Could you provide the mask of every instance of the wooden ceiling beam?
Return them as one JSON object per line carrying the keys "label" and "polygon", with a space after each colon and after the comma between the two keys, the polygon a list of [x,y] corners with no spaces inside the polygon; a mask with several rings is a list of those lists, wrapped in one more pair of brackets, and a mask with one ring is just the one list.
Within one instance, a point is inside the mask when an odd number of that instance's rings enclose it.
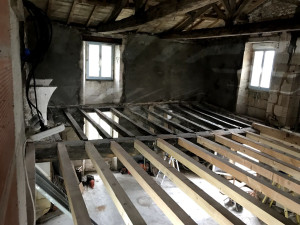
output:
{"label": "wooden ceiling beam", "polygon": [[98,32],[104,32],[113,33],[124,32],[137,29],[146,23],[167,17],[174,16],[180,14],[184,14],[188,12],[192,11],[213,3],[217,2],[219,0],[188,0],[182,1],[172,0],[167,2],[163,2],[156,6],[151,7],[145,12],[141,15],[137,16],[131,16],[122,20],[107,24],[102,25],[98,27]]}
{"label": "wooden ceiling beam", "polygon": [[198,39],[217,38],[226,37],[239,36],[252,35],[266,33],[274,33],[288,31],[300,31],[300,21],[293,19],[284,19],[282,20],[266,21],[262,22],[245,24],[239,25],[235,25],[229,28],[225,27],[206,29],[201,29],[183,32],[175,32],[161,35],[161,38],[170,39]]}
{"label": "wooden ceiling beam", "polygon": [[87,21],[86,26],[87,27],[89,27],[92,21],[94,16],[94,12],[95,12],[98,6],[96,4],[93,8],[93,9],[90,14]]}
{"label": "wooden ceiling beam", "polygon": [[118,0],[118,1],[115,5],[113,10],[111,14],[107,19],[105,22],[106,23],[112,22],[116,20],[119,15],[124,7],[128,4],[128,0]]}
{"label": "wooden ceiling beam", "polygon": [[214,10],[217,14],[220,19],[226,20],[227,18],[227,16],[225,14],[220,8],[217,4],[213,4],[213,6],[212,6]]}
{"label": "wooden ceiling beam", "polygon": [[203,15],[207,10],[211,8],[213,4],[210,4],[191,12],[187,13],[188,17],[189,18],[186,18],[178,24],[171,30],[174,31],[181,31],[188,27],[189,26],[193,23],[194,23],[196,19]]}
{"label": "wooden ceiling beam", "polygon": [[142,13],[145,11],[146,5],[148,1],[149,0],[134,0],[135,6],[135,15]]}
{"label": "wooden ceiling beam", "polygon": [[68,17],[67,22],[67,24],[70,24],[72,20],[74,12],[75,7],[77,3],[77,0],[74,0],[71,7]]}

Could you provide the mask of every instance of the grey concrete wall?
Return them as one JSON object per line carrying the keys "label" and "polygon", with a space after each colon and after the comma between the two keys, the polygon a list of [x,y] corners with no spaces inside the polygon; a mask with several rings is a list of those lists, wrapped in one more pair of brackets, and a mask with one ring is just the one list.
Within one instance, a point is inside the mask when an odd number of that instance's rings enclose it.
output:
{"label": "grey concrete wall", "polygon": [[81,79],[82,73],[80,62],[81,58],[81,54],[82,42],[80,34],[76,29],[69,28],[65,26],[53,23],[53,36],[52,40],[51,45],[42,63],[38,67],[36,71],[36,77],[43,79],[49,78],[54,79],[50,86],[56,86],[58,87],[52,96],[50,100],[49,104],[64,105],[70,105],[79,104],[80,98]]}
{"label": "grey concrete wall", "polygon": [[162,40],[155,37],[143,35],[128,36],[127,44],[123,53],[124,67],[124,89],[126,102],[144,102],[155,101],[178,100],[202,100],[203,98],[211,103],[228,109],[233,110],[235,106],[237,91],[237,70],[241,69],[244,47],[244,41],[225,40],[207,41],[199,43],[180,43],[168,40]]}

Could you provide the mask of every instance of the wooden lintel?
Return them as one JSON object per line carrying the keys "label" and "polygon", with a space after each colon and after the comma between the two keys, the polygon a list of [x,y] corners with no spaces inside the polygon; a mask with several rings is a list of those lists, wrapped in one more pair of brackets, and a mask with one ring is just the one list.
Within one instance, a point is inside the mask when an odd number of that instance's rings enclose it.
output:
{"label": "wooden lintel", "polygon": [[291,221],[287,219],[276,211],[271,209],[266,205],[262,204],[261,202],[242,190],[241,189],[215,173],[183,152],[167,142],[161,139],[157,139],[157,146],[170,155],[171,155],[188,168],[199,176],[215,186],[232,199],[240,204],[255,215],[264,222],[268,224],[289,224]]}
{"label": "wooden lintel", "polygon": [[295,19],[281,19],[279,20],[268,21],[251,23],[236,25],[229,27],[210,28],[187,31],[181,32],[173,32],[165,34],[160,35],[161,38],[168,39],[197,39],[218,38],[226,37],[241,36],[245,36],[261,34],[266,33],[274,33],[294,31],[300,31],[300,24],[299,20]]}
{"label": "wooden lintel", "polygon": [[63,110],[65,115],[68,119],[71,125],[78,136],[81,140],[87,141],[88,139],[87,137],[84,133],[82,129],[70,113],[66,108],[65,110]]}
{"label": "wooden lintel", "polygon": [[123,219],[125,224],[142,224],[140,225],[146,224],[144,220],[141,216],[132,202],[111,171],[109,167],[105,161],[98,152],[94,145],[89,142],[85,142],[85,149],[87,153],[98,173],[100,177],[103,182],[106,189]]}
{"label": "wooden lintel", "polygon": [[208,139],[203,137],[198,136],[197,139],[197,143],[232,160],[254,171],[270,180],[272,182],[274,182],[296,193],[300,194],[300,181],[296,180],[289,176],[283,173],[279,172],[275,170],[271,167],[259,162],[257,162],[253,160],[227,148]]}
{"label": "wooden lintel", "polygon": [[134,143],[134,147],[146,158],[158,169],[163,173],[167,175],[169,179],[173,182],[184,192],[192,199],[201,207],[215,220],[220,224],[244,224],[243,222],[231,213],[219,203],[202,190],[181,173],[176,170],[171,164],[166,163],[160,156],[150,149],[150,148],[140,141],[136,140]]}
{"label": "wooden lintel", "polygon": [[68,155],[68,153],[66,147],[63,143],[58,143],[57,145],[57,149],[59,160],[61,171],[64,178],[64,182],[68,197],[69,205],[69,206],[71,210],[73,221],[75,225],[90,224],[92,223],[90,218],[85,204],[81,193],[79,187],[79,182],[77,178],[76,174],[71,161]]}
{"label": "wooden lintel", "polygon": [[112,141],[111,144],[111,149],[116,156],[129,171],[143,189],[144,189],[157,205],[165,214],[170,220],[174,224],[196,224],[186,212],[182,210],[174,200],[158,185],[154,179],[147,174],[145,170],[141,168],[133,158],[117,143]]}
{"label": "wooden lintel", "polygon": [[150,7],[147,11],[142,14],[131,16],[122,20],[118,21],[112,23],[104,24],[98,27],[98,32],[108,32],[113,33],[124,32],[137,29],[146,23],[160,19],[169,16],[169,17],[174,16],[180,14],[184,14],[191,11],[195,10],[209,4],[217,2],[219,0],[188,0],[182,1],[173,0],[169,1],[165,1],[161,3],[156,6]]}
{"label": "wooden lintel", "polygon": [[95,109],[95,111],[99,117],[109,124],[112,128],[117,130],[122,136],[127,136],[132,137],[136,136],[131,132],[127,130],[127,129],[123,127],[112,119],[105,115],[104,113],[97,109]]}

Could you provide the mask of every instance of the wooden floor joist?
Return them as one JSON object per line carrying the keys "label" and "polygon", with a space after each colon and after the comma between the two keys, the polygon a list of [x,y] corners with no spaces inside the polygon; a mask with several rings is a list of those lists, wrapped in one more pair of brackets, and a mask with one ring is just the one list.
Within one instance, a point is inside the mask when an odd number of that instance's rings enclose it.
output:
{"label": "wooden floor joist", "polygon": [[239,128],[239,126],[233,124],[225,121],[223,120],[208,114],[202,112],[198,110],[197,110],[185,105],[179,105],[185,107],[191,111],[201,115],[201,116],[205,116],[204,117],[212,119],[216,123],[218,123],[228,128]]}
{"label": "wooden floor joist", "polygon": [[132,114],[138,118],[139,118],[144,121],[143,122],[152,127],[156,130],[157,130],[158,133],[165,133],[170,134],[174,133],[174,132],[167,128],[159,124],[154,121],[150,120],[144,116],[128,108],[128,111]]}
{"label": "wooden floor joist", "polygon": [[300,150],[291,146],[282,143],[282,142],[266,137],[250,132],[246,132],[246,137],[247,137],[260,143],[265,144],[269,146],[279,150],[297,157],[300,157]]}
{"label": "wooden floor joist", "polygon": [[80,109],[79,110],[83,115],[91,124],[99,133],[103,138],[111,138],[111,136],[97,123],[90,117],[92,116],[87,115],[89,114],[84,111],[85,110]]}
{"label": "wooden floor joist", "polygon": [[73,117],[67,110],[68,109],[65,109],[63,110],[65,115],[68,119],[75,132],[81,140],[87,141],[88,139],[87,137],[84,133],[82,129]]}
{"label": "wooden floor joist", "polygon": [[157,205],[165,214],[169,218],[172,223],[177,224],[196,224],[186,212],[182,210],[178,204],[157,184],[153,178],[149,176],[125,150],[116,142],[112,141],[111,144],[111,149],[116,156],[129,171],[139,184],[144,189]]}
{"label": "wooden floor joist", "polygon": [[106,122],[114,129],[119,132],[122,136],[126,136],[133,137],[136,136],[131,132],[125,128],[123,127],[112,119],[110,118],[102,112],[100,110],[96,109],[94,109],[98,116]]}
{"label": "wooden floor joist", "polygon": [[172,106],[172,108],[174,108],[180,112],[182,112],[182,113],[190,116],[201,123],[203,123],[214,128],[215,129],[224,129],[226,128],[221,125],[217,124],[209,120],[205,119],[200,116],[196,115],[193,113],[178,106]]}
{"label": "wooden floor joist", "polygon": [[226,116],[222,114],[214,112],[206,108],[204,109],[205,108],[198,106],[200,105],[192,104],[193,106],[202,111],[208,114],[213,115],[216,117],[229,121],[232,123],[233,123],[241,127],[248,127],[251,125],[246,123],[245,123],[239,120],[237,120],[228,116]]}
{"label": "wooden floor joist", "polygon": [[282,171],[294,177],[295,179],[300,180],[300,169],[284,162],[279,159],[270,156],[264,153],[257,151],[239,143],[232,140],[219,135],[215,135],[215,139],[217,142],[222,144],[237,151],[244,153],[272,167]]}
{"label": "wooden floor joist", "polygon": [[254,171],[270,180],[272,182],[274,182],[286,188],[299,194],[300,194],[300,181],[296,180],[289,176],[283,173],[279,172],[275,170],[271,167],[261,163],[253,160],[227,148],[208,139],[203,137],[198,136],[197,139],[197,143],[232,160]]}
{"label": "wooden floor joist", "polygon": [[137,129],[141,131],[143,133],[149,135],[153,135],[155,134],[151,131],[142,126],[134,121],[130,118],[125,115],[116,109],[115,108],[111,108],[110,111],[116,115],[117,117],[122,118],[123,118],[132,124],[137,127]]}
{"label": "wooden floor joist", "polygon": [[62,174],[64,178],[64,182],[68,197],[69,205],[69,206],[71,210],[73,221],[75,225],[92,224],[91,220],[90,218],[85,204],[81,193],[79,187],[79,182],[77,178],[76,174],[71,161],[68,155],[68,153],[66,147],[63,143],[58,143],[57,148],[60,166]]}
{"label": "wooden floor joist", "polygon": [[279,159],[285,162],[295,166],[298,167],[300,167],[300,158],[278,150],[255,141],[248,138],[244,136],[237,134],[232,134],[232,139],[243,144],[245,144],[254,148],[269,155]]}
{"label": "wooden floor joist", "polygon": [[202,190],[186,177],[181,173],[175,169],[172,165],[163,160],[160,156],[150,149],[150,148],[140,141],[136,140],[134,143],[134,147],[146,158],[158,169],[163,173],[194,201],[201,207],[215,220],[220,224],[230,224],[234,225],[241,224],[245,224],[225,208],[219,203]]}
{"label": "wooden floor joist", "polygon": [[260,177],[255,176],[238,167],[232,163],[227,160],[217,156],[213,154],[199,146],[183,138],[178,138],[178,144],[182,147],[203,159],[218,167],[224,171],[230,174],[237,179],[245,183],[254,190],[261,192],[277,202],[281,204],[290,210],[300,215],[300,199],[297,198],[271,184],[272,183],[265,180]]}
{"label": "wooden floor joist", "polygon": [[289,224],[292,222],[286,218],[262,203],[225,179],[215,173],[181,151],[172,145],[161,139],[157,139],[157,146],[170,155],[174,157],[184,165],[199,176],[206,180],[210,183],[215,186],[228,196],[241,205],[246,208],[255,215],[263,221],[268,224]]}
{"label": "wooden floor joist", "polygon": [[263,134],[273,138],[287,142],[291,144],[300,146],[300,134],[292,133],[294,132],[289,132],[273,128],[261,124],[255,123],[253,123],[252,126],[254,129],[258,130]]}
{"label": "wooden floor joist", "polygon": [[192,134],[193,130],[190,129],[186,127],[185,127],[182,125],[166,118],[148,109],[144,108],[142,109],[149,114],[150,114],[155,117],[164,122],[175,128],[185,132],[185,133],[189,133],[191,132]]}
{"label": "wooden floor joist", "polygon": [[125,224],[146,224],[144,220],[139,213],[123,189],[111,171],[109,167],[105,161],[98,152],[92,143],[86,141],[85,145],[85,149],[87,153],[98,173],[105,186],[107,191],[112,199],[115,205],[123,219]]}
{"label": "wooden floor joist", "polygon": [[159,106],[155,105],[154,108],[169,115],[182,121],[188,124],[190,124],[196,128],[201,129],[199,130],[210,131],[211,129],[207,127],[190,120],[176,113],[172,112],[169,111]]}

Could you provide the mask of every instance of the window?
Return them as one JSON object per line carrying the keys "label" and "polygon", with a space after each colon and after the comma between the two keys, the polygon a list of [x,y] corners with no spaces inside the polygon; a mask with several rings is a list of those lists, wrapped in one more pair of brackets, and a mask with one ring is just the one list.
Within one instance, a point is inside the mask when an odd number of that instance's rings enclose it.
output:
{"label": "window", "polygon": [[114,76],[114,63],[115,49],[115,45],[113,44],[102,43],[96,42],[85,42],[85,62],[86,60],[85,67],[86,79],[103,80],[113,80]]}
{"label": "window", "polygon": [[275,50],[270,50],[262,51],[264,50],[254,51],[254,57],[252,70],[250,86],[253,87],[265,89],[268,89],[270,86],[271,77],[273,68],[273,63],[275,54]]}

